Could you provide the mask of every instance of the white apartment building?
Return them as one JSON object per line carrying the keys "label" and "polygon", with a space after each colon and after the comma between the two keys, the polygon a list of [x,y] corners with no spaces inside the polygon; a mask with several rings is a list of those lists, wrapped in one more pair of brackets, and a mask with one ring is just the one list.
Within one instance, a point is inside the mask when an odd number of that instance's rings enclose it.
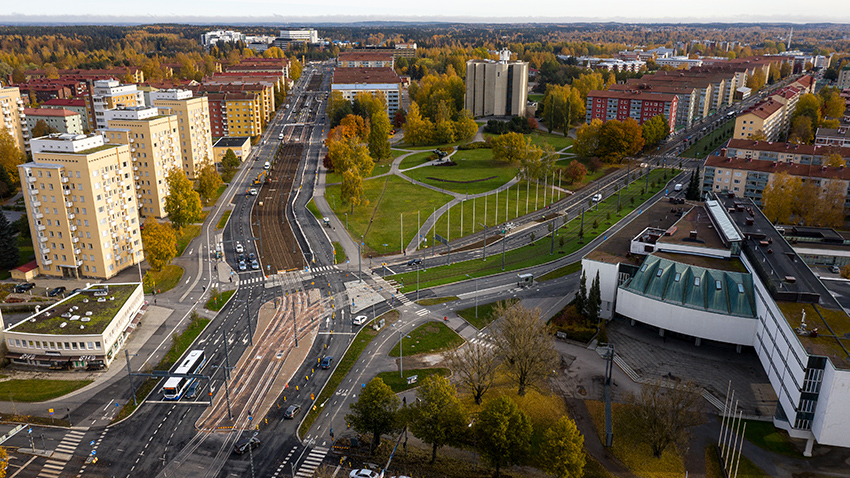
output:
{"label": "white apartment building", "polygon": [[95,129],[101,129],[109,127],[104,115],[105,110],[123,107],[145,106],[144,92],[138,90],[135,84],[127,85],[122,85],[116,80],[95,80],[91,98],[91,107],[95,124]]}

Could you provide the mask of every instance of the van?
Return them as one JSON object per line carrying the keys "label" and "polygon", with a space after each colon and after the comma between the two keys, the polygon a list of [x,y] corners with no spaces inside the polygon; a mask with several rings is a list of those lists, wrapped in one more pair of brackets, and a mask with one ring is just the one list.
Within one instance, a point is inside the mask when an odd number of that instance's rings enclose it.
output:
{"label": "van", "polygon": [[267,170],[271,169],[270,168],[270,164],[267,160],[264,165],[264,169]]}
{"label": "van", "polygon": [[362,325],[366,322],[367,318],[366,316],[362,315],[358,316],[356,316],[353,320],[353,325],[358,326]]}
{"label": "van", "polygon": [[674,191],[678,192],[683,190],[683,185],[680,183],[674,186]]}

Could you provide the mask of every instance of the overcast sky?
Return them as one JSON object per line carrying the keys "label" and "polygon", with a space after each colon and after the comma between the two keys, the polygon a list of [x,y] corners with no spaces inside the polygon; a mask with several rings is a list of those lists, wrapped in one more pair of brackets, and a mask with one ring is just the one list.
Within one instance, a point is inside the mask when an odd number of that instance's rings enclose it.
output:
{"label": "overcast sky", "polygon": [[647,22],[850,22],[850,3],[846,0],[748,0],[608,0],[586,1],[542,0],[527,2],[511,0],[431,0],[427,1],[383,0],[255,0],[239,1],[207,0],[147,0],[143,2],[92,0],[69,1],[65,0],[42,0],[34,4],[11,2],[0,16],[0,22],[60,22],[79,23],[158,22],[227,23],[271,22],[307,24],[313,22],[343,22],[373,20],[500,22],[509,23],[583,21]]}

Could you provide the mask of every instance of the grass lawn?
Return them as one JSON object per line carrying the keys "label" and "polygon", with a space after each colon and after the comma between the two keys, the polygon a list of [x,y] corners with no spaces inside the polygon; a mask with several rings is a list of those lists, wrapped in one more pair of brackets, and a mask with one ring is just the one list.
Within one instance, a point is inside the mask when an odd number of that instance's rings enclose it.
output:
{"label": "grass lawn", "polygon": [[391,153],[393,158],[396,158],[405,154],[407,154],[407,152],[394,149],[391,149]]}
{"label": "grass lawn", "polygon": [[[180,281],[184,272],[182,267],[175,265],[166,265],[159,271],[148,270],[145,275],[145,281],[144,294],[151,294],[155,288],[160,293],[171,289],[177,285]],[[150,282],[151,287],[147,286]]]}
{"label": "grass lawn", "polygon": [[[389,158],[380,160],[375,162],[374,167],[371,173],[368,177],[371,177],[386,173],[390,171],[391,165],[396,156],[392,154]],[[327,184],[338,183],[342,183],[342,174],[335,172],[327,172],[326,182]],[[402,154],[407,154],[403,152],[398,152]]]}
{"label": "grass lawn", "polygon": [[546,281],[566,276],[581,271],[581,262],[575,262],[559,268],[543,275],[536,279],[539,282]]}
{"label": "grass lawn", "polygon": [[715,149],[720,147],[723,143],[732,137],[735,123],[734,118],[719,127],[711,133],[698,140],[698,141],[682,153],[680,156],[692,158],[704,158]]}
{"label": "grass lawn", "polygon": [[[192,240],[200,234],[202,225],[200,224],[191,224],[183,227],[181,231],[177,232],[177,255],[180,256]],[[204,213],[208,215],[208,211]]]}
{"label": "grass lawn", "polygon": [[337,264],[345,263],[346,259],[346,254],[344,249],[339,242],[334,241],[332,244],[334,250],[335,260]]}
{"label": "grass lawn", "polygon": [[322,221],[322,217],[323,217],[317,207],[314,201],[314,199],[311,199],[307,204],[307,208],[319,222],[321,225]]}
{"label": "grass lawn", "polygon": [[218,222],[216,226],[216,229],[223,229],[225,226],[229,217],[230,216],[232,211],[230,210],[225,210],[222,216]]}
{"label": "grass lawn", "polygon": [[519,169],[517,165],[509,164],[503,161],[493,160],[492,149],[481,148],[479,149],[456,152],[451,158],[458,166],[443,166],[435,165],[414,169],[403,173],[412,179],[447,190],[459,193],[477,194],[493,190],[506,183],[516,176]]}
{"label": "grass lawn", "polygon": [[57,398],[84,387],[91,383],[91,380],[71,380],[14,379],[6,381],[0,382],[0,399],[21,402],[40,402]]}
{"label": "grass lawn", "polygon": [[[366,247],[363,253],[364,257],[371,253],[384,253],[383,244],[388,244],[387,252],[396,252],[401,250],[401,241],[403,235],[405,247],[416,233],[417,210],[421,211],[421,220],[425,220],[435,209],[449,201],[450,196],[414,185],[396,176],[390,176],[383,178],[363,181],[365,201],[353,208],[353,214],[348,214],[348,231],[355,239],[364,234]],[[325,195],[338,218],[345,223],[345,213],[351,213],[351,207],[340,200],[341,185],[327,187]],[[404,230],[401,230],[402,213]]]}
{"label": "grass lawn", "polygon": [[424,152],[411,154],[403,159],[399,165],[399,169],[402,170],[411,168],[427,162],[429,157],[434,153],[429,152]]}
{"label": "grass lawn", "polygon": [[[608,170],[613,168],[618,169],[623,166],[617,165],[609,165],[605,164],[594,172],[590,171],[589,166],[587,169],[587,173],[581,182],[570,183],[563,173],[561,174],[560,187],[567,190],[576,191],[584,187],[591,182],[596,180],[605,175]],[[576,160],[588,167],[589,158],[568,157],[568,158],[557,160],[555,165],[566,169],[571,161]]]}
{"label": "grass lawn", "polygon": [[483,197],[469,199],[453,206],[437,220],[436,228],[429,231],[427,235],[430,240],[435,232],[450,241],[466,236],[483,229],[480,223],[484,223],[491,227],[498,225],[542,208],[564,197],[563,193],[554,188],[521,181],[504,191],[487,195]]}
{"label": "grass lawn", "polygon": [[[403,376],[395,371],[378,373],[376,378],[381,378],[392,390],[396,394],[416,387],[426,378],[431,375],[449,376],[450,370],[446,368],[427,368],[423,369],[403,370]],[[411,384],[407,384],[407,379],[414,375],[418,376],[416,382]]]}
{"label": "grass lawn", "polygon": [[534,94],[533,93],[527,95],[527,99],[530,101],[539,102],[543,100],[544,94],[538,94],[540,93]]}
{"label": "grass lawn", "polygon": [[[584,244],[600,235],[619,219],[638,207],[667,183],[663,179],[665,172],[661,170],[654,170],[650,177],[650,182],[656,181],[656,186],[643,193],[644,179],[630,183],[628,188],[621,189],[621,210],[617,212],[617,195],[607,198],[599,204],[599,210],[589,210],[585,213],[583,237],[579,234],[581,227],[581,218],[578,214],[569,218],[569,222],[563,227],[560,219],[556,237],[555,254],[550,255],[551,237],[537,238],[533,244],[529,235],[529,245],[507,251],[505,255],[505,270],[509,271],[546,263],[556,259],[562,255],[570,254],[582,248]],[[476,259],[435,267],[420,271],[420,288],[427,288],[468,279],[467,274],[472,277],[481,277],[502,272],[501,250],[498,243],[488,249],[489,255],[486,261]],[[416,272],[405,272],[390,277],[398,282],[407,284],[403,292],[414,290],[416,283]],[[674,176],[667,170],[667,179]],[[438,228],[439,233],[444,232]]]}
{"label": "grass lawn", "polygon": [[[337,390],[342,381],[349,372],[361,354],[378,332],[369,327],[364,326],[357,334],[349,347],[343,356],[337,363],[337,365],[315,402],[319,405],[315,410],[311,407],[308,412],[298,431],[299,435],[303,437],[315,421],[319,414],[323,409],[323,405],[330,399]],[[399,316],[399,312],[394,309],[378,317],[386,319],[387,325],[397,320]]]}
{"label": "grass lawn", "polygon": [[[706,478],[725,478],[719,461],[716,447],[713,445],[707,445],[705,452],[706,472],[705,474]],[[737,476],[743,478],[767,478],[770,476],[763,470],[742,454],[740,462],[737,468]]]}
{"label": "grass lawn", "polygon": [[[530,138],[532,143],[539,146],[547,143],[551,145],[556,152],[561,150],[572,144],[573,139],[559,134],[553,134],[540,130],[536,130],[529,134],[525,135],[525,136]],[[485,138],[493,138],[498,135],[490,133],[484,133]]]}
{"label": "grass lawn", "polygon": [[196,223],[196,224],[201,225],[203,224],[210,213],[211,209],[210,210],[202,211],[202,212],[199,219]]}
{"label": "grass lawn", "polygon": [[202,200],[202,205],[206,207],[206,206],[210,206],[215,204],[219,198],[227,188],[227,184],[222,184],[217,190],[212,198],[208,200]]}
{"label": "grass lawn", "polygon": [[220,311],[223,306],[227,303],[230,298],[235,292],[235,290],[230,290],[219,294],[215,297],[211,297],[205,304],[205,308],[212,311]]}
{"label": "grass lawn", "polygon": [[787,433],[776,428],[770,422],[754,421],[747,420],[746,423],[747,429],[745,435],[746,439],[760,448],[779,454],[796,458],[802,457],[802,452],[796,448]]}
{"label": "grass lawn", "polygon": [[[466,320],[476,328],[480,330],[484,328],[497,318],[494,315],[494,309],[498,303],[503,301],[497,301],[485,304],[479,304],[477,308],[477,315],[475,306],[455,312]],[[518,299],[513,298],[505,301],[509,305],[516,303]]]}
{"label": "grass lawn", "polygon": [[421,299],[416,303],[423,306],[429,306],[436,305],[453,301],[460,299],[456,296],[450,296],[446,297],[442,297]]}
{"label": "grass lawn", "polygon": [[[624,413],[629,405],[618,403],[612,404],[613,425],[615,436],[612,447],[608,449],[634,474],[642,478],[657,478],[663,476],[684,476],[685,468],[681,455],[674,445],[667,446],[659,459],[654,457],[650,446],[639,432],[635,430],[634,424],[628,422]],[[586,404],[596,429],[599,439],[604,441],[604,404],[599,401],[586,400]],[[587,436],[585,440],[594,439]]]}
{"label": "grass lawn", "polygon": [[[425,353],[434,353],[452,349],[464,343],[464,340],[458,334],[441,322],[429,322],[418,327],[404,337],[402,341],[403,347],[403,355],[408,356]],[[397,343],[388,354],[392,357],[399,357],[399,346]]]}

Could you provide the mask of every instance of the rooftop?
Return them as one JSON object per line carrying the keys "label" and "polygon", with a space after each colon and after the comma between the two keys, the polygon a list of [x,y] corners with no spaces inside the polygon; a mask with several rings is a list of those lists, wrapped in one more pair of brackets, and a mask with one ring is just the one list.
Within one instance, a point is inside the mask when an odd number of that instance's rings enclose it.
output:
{"label": "rooftop", "polygon": [[393,69],[386,67],[371,68],[367,67],[358,67],[354,68],[334,68],[333,75],[332,84],[354,84],[358,83],[373,84],[397,84],[402,82]]}
{"label": "rooftop", "polygon": [[[629,253],[631,241],[648,227],[665,230],[674,225],[680,219],[672,209],[678,207],[665,202],[659,201],[649,207],[638,216],[609,237],[586,255],[587,259],[611,263],[629,263],[637,266],[642,260],[642,256],[637,256]],[[685,205],[686,210],[692,206]]]}
{"label": "rooftop", "polygon": [[79,113],[64,109],[42,108],[25,108],[24,113],[28,116],[62,117],[79,116]]}
{"label": "rooftop", "polygon": [[675,95],[662,94],[658,93],[652,93],[637,89],[633,89],[629,90],[593,90],[588,93],[588,98],[604,98],[631,99],[651,101],[672,101],[676,98]]}
{"label": "rooftop", "polygon": [[41,106],[64,106],[85,107],[85,100],[81,99],[53,99],[43,102]]}
{"label": "rooftop", "polygon": [[739,115],[739,117],[748,114],[752,114],[763,119],[767,119],[781,109],[784,105],[769,98],[767,101],[759,103],[746,110]]}
{"label": "rooftop", "polygon": [[832,179],[850,180],[850,169],[840,167],[795,163],[785,163],[762,160],[752,160],[745,158],[741,158],[725,156],[712,156],[706,157],[705,167],[723,168],[776,174],[777,173],[785,173],[793,176]]}
{"label": "rooftop", "polygon": [[758,141],[743,139],[730,139],[727,148],[729,150],[734,149],[743,150],[764,151],[795,154],[810,155],[822,155],[837,152],[843,157],[850,157],[850,148],[821,145],[798,144],[781,142]]}
{"label": "rooftop", "polygon": [[[714,249],[726,249],[726,247],[715,229],[710,217],[704,206],[700,205],[693,208],[671,227],[665,235],[659,238],[658,242],[664,243],[683,244],[696,247],[702,247]],[[696,232],[696,238],[691,237],[691,232]]]}
{"label": "rooftop", "polygon": [[246,142],[250,141],[250,137],[221,137],[214,145],[214,147],[229,147],[227,148],[236,147],[242,147]]}
{"label": "rooftop", "polygon": [[340,52],[338,56],[338,61],[391,61],[393,57],[392,53],[388,52],[374,51],[376,52],[360,51],[348,51],[346,52]]}
{"label": "rooftop", "polygon": [[[94,286],[72,295],[48,308],[21,321],[5,330],[11,332],[62,335],[90,335],[103,333],[116,314],[127,301],[138,286],[137,284],[124,284],[118,285],[103,284]],[[104,296],[95,296],[95,292],[104,288],[108,289],[108,294]]]}

